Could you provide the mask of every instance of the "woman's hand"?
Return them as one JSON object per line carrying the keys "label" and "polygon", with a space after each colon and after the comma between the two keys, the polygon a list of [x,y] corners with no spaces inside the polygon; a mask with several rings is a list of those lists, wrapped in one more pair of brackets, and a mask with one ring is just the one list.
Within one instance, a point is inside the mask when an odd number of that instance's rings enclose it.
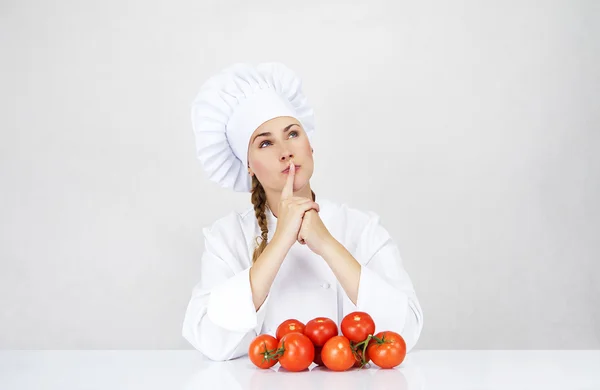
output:
{"label": "woman's hand", "polygon": [[308,210],[312,210],[316,213],[320,210],[319,205],[311,199],[302,197],[293,197],[293,187],[295,175],[295,167],[291,161],[287,180],[282,192],[278,208],[277,225],[273,239],[282,242],[288,250],[297,240],[303,218]]}
{"label": "woman's hand", "polygon": [[309,247],[315,254],[322,256],[324,250],[335,240],[328,230],[317,212],[313,210],[309,210],[304,215],[298,236],[298,242]]}

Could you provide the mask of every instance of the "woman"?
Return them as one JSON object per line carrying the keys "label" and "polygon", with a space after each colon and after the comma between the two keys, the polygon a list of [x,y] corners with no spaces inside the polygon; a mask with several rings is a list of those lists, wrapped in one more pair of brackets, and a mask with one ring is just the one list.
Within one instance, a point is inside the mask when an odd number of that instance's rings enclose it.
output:
{"label": "woman", "polygon": [[378,330],[395,331],[404,337],[409,352],[416,343],[423,327],[423,315],[411,281],[405,270],[397,247],[375,213],[363,211],[316,196],[310,185],[314,167],[311,143],[314,132],[313,112],[302,92],[300,77],[281,63],[262,63],[257,66],[238,64],[228,67],[211,78],[203,85],[192,106],[192,119],[197,145],[197,155],[210,179],[227,188],[250,193],[253,206],[241,213],[233,211],[203,230],[205,246],[198,283],[194,288],[185,316],[182,335],[197,349],[212,360],[228,360],[247,354],[249,344],[258,334],[267,333],[274,335],[278,325],[285,320],[293,318],[305,323],[316,317],[329,317],[339,325],[344,316],[353,311],[364,311],[372,316]]}

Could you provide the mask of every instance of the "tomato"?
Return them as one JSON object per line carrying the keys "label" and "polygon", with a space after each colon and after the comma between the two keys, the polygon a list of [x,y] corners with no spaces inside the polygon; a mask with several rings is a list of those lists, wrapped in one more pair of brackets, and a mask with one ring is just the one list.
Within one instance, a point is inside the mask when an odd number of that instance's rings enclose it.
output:
{"label": "tomato", "polygon": [[375,331],[375,324],[370,315],[364,312],[355,311],[349,314],[344,317],[341,323],[342,334],[352,341],[356,343],[363,341],[367,338],[369,334],[373,335]]}
{"label": "tomato", "polygon": [[331,370],[336,371],[343,371],[347,370],[353,366],[356,360],[351,348],[350,341],[344,336],[334,336],[328,340],[322,348],[321,355],[322,360],[325,366]]}
{"label": "tomato", "polygon": [[[362,355],[362,348],[359,348],[356,352],[358,356],[358,358],[357,359],[355,355],[355,360],[354,367],[361,367],[362,361],[361,363]],[[370,359],[368,352],[368,351],[365,352],[366,360],[365,364],[368,363],[369,363]]]}
{"label": "tomato", "polygon": [[304,329],[304,334],[310,338],[313,343],[316,347],[322,347],[325,343],[328,340],[332,337],[338,335],[338,328],[335,322],[329,318],[323,317],[317,317],[307,323]]}
{"label": "tomato", "polygon": [[314,357],[313,362],[319,366],[323,366],[324,364],[322,360],[321,355],[322,347],[319,347],[315,346],[315,353]]}
{"label": "tomato", "polygon": [[274,366],[277,362],[277,358],[271,357],[270,355],[275,352],[278,346],[278,340],[272,336],[267,334],[263,334],[256,337],[250,344],[248,352],[249,359],[259,368],[266,369]]}
{"label": "tomato", "polygon": [[367,353],[373,362],[373,363],[382,368],[392,368],[402,363],[406,355],[406,347],[405,340],[397,333],[389,331],[384,331],[375,335],[375,339],[371,340],[367,348]]}
{"label": "tomato", "polygon": [[276,331],[276,337],[279,341],[285,335],[289,333],[296,332],[303,333],[305,326],[303,323],[295,319],[289,319],[282,322],[278,327]]}
{"label": "tomato", "polygon": [[309,338],[301,333],[294,332],[284,335],[279,342],[278,348],[281,352],[279,357],[279,361],[282,367],[289,371],[301,371],[307,369],[313,361],[315,352],[314,346]]}

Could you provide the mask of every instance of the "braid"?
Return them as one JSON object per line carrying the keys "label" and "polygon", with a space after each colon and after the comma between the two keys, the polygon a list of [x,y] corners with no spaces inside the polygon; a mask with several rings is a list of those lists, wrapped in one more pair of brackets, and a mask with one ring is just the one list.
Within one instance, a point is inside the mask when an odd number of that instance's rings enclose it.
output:
{"label": "braid", "polygon": [[251,200],[254,206],[255,215],[261,230],[261,236],[262,240],[259,245],[257,236],[256,241],[257,246],[253,254],[252,263],[254,263],[266,247],[268,238],[268,232],[267,219],[265,214],[266,202],[266,194],[263,187],[258,180],[254,174],[252,178]]}
{"label": "braid", "polygon": [[[261,230],[261,236],[256,238],[256,247],[252,259],[253,265],[255,262],[265,249],[268,243],[268,231],[267,220],[265,212],[267,203],[267,198],[263,187],[254,174],[252,178],[251,201],[254,206],[255,215]],[[311,190],[313,202],[316,198],[315,193]],[[258,242],[258,238],[262,238],[260,244]]]}

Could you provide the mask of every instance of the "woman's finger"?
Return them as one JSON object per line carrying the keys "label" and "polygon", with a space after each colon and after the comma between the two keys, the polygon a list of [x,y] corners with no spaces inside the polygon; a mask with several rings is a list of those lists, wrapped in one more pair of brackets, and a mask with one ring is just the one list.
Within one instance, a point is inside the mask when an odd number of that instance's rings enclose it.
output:
{"label": "woman's finger", "polygon": [[290,162],[290,166],[288,175],[286,183],[282,191],[281,196],[281,200],[285,200],[291,198],[293,195],[293,187],[295,175],[295,166],[291,160]]}

